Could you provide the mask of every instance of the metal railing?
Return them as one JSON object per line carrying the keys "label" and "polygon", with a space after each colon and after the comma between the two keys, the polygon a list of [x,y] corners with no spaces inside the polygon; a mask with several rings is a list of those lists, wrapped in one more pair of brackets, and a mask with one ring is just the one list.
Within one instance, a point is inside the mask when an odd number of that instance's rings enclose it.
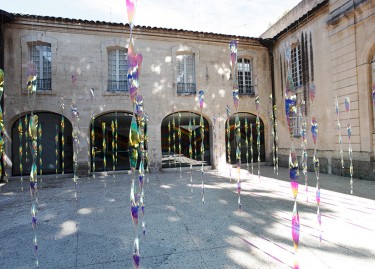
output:
{"label": "metal railing", "polygon": [[107,91],[116,91],[127,92],[128,90],[128,84],[127,80],[108,80],[108,86]]}
{"label": "metal railing", "polygon": [[52,79],[37,79],[37,90],[43,91],[46,90],[50,90],[52,89],[51,80]]}
{"label": "metal railing", "polygon": [[255,94],[255,87],[253,86],[248,86],[244,87],[239,86],[239,95],[247,95],[254,96]]}
{"label": "metal railing", "polygon": [[196,84],[194,83],[177,83],[177,93],[188,94],[195,94],[196,92]]}

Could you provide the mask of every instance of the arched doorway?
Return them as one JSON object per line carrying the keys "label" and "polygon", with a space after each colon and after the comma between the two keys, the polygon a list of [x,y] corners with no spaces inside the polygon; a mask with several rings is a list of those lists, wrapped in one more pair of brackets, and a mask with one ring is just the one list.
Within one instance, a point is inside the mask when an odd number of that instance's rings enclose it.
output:
{"label": "arched doorway", "polygon": [[[230,126],[230,134],[229,138],[230,148],[230,164],[236,164],[236,146],[235,127],[234,129],[236,115],[238,115],[240,122],[240,129],[241,137],[240,141],[241,147],[241,163],[247,163],[246,154],[248,151],[248,160],[250,164],[252,158],[254,163],[258,161],[257,136],[258,138],[256,127],[256,115],[248,113],[242,112],[232,114],[229,120]],[[264,130],[264,126],[263,122],[260,118],[260,156],[261,162],[265,162],[265,149]],[[225,133],[226,160],[229,164],[228,151],[228,136],[226,131]],[[251,145],[250,141],[251,131],[252,133],[252,142],[253,154],[251,157]],[[247,120],[247,138],[246,135],[245,120]],[[248,147],[246,147],[246,138],[248,142]],[[227,121],[225,122],[225,129],[227,125]]]}
{"label": "arched doorway", "polygon": [[[129,157],[129,135],[132,113],[124,111],[115,111],[98,116],[94,120],[94,125],[90,124],[91,141],[90,145],[91,159],[91,171],[94,172],[121,170],[130,170]],[[95,136],[91,136],[93,132]]]}
{"label": "arched doorway", "polygon": [[[162,168],[175,167],[179,166],[181,160],[181,166],[200,165],[202,164],[201,148],[202,142],[202,129],[200,126],[201,115],[191,112],[182,111],[180,112],[176,112],[169,115],[164,118],[161,125],[161,137],[162,159]],[[209,122],[202,116],[204,129],[204,165],[210,165],[210,141]],[[179,155],[179,138],[178,134],[181,129],[181,155]],[[191,144],[191,154],[189,150]]]}
{"label": "arched doorway", "polygon": [[[37,160],[38,174],[40,174],[41,167],[43,174],[66,173],[72,173],[73,169],[73,154],[72,131],[72,126],[69,120],[62,115],[50,112],[36,112],[33,114],[38,115],[39,128],[41,125],[41,138],[38,132],[38,149],[42,148],[42,153],[38,152]],[[31,142],[27,133],[30,117],[31,113],[24,115],[15,121],[12,127],[12,174],[16,176],[21,175],[20,164],[22,162],[22,174],[25,175],[30,173],[32,161],[31,152]],[[61,124],[62,118],[64,123],[64,132],[63,134]],[[42,157],[42,161],[40,164],[40,155]],[[22,149],[20,152],[20,143]],[[61,149],[64,148],[64,154]],[[64,140],[64,147],[62,142]]]}

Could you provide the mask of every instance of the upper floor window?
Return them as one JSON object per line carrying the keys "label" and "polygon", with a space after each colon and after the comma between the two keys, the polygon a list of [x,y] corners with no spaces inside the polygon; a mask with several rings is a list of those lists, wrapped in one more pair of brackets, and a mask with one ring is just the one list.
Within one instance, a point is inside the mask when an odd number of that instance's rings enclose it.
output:
{"label": "upper floor window", "polygon": [[37,73],[37,90],[50,90],[52,89],[51,80],[51,45],[49,44],[40,44],[36,45],[31,45],[30,50],[30,55],[31,59],[30,60],[36,65]]}
{"label": "upper floor window", "polygon": [[124,49],[112,49],[108,51],[108,91],[128,91],[127,84],[127,51]]}
{"label": "upper floor window", "polygon": [[255,93],[253,83],[253,79],[252,75],[253,73],[253,69],[252,60],[242,58],[238,58],[238,84],[239,94],[243,94],[254,95]]}
{"label": "upper floor window", "polygon": [[196,92],[196,87],[195,64],[195,53],[190,53],[192,54],[181,54],[176,56],[177,60],[177,93],[186,93],[195,94]]}
{"label": "upper floor window", "polygon": [[292,47],[291,52],[291,63],[292,73],[292,77],[294,84],[295,87],[301,86],[302,84],[302,65],[301,48],[299,43]]}

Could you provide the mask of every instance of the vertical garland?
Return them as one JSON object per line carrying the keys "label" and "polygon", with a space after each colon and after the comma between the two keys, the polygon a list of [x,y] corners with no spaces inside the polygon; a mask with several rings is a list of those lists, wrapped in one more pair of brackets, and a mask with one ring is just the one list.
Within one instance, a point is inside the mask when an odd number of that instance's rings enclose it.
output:
{"label": "vertical garland", "polygon": [[249,148],[248,137],[248,124],[247,115],[245,118],[244,129],[245,127],[245,138],[246,154],[246,166],[248,172],[249,170],[249,153],[248,146]]}
{"label": "vertical garland", "polygon": [[204,96],[204,91],[200,89],[199,94],[199,102],[201,115],[200,116],[200,123],[201,143],[201,147],[200,151],[201,155],[201,163],[202,161],[201,169],[201,173],[202,191],[202,203],[204,206],[205,202],[205,195],[204,176],[204,158],[205,152],[204,141],[205,129],[203,117]]}
{"label": "vertical garland", "polygon": [[72,75],[73,91],[73,97],[71,107],[71,111],[73,126],[72,134],[73,144],[73,173],[74,171],[73,180],[76,186],[77,184],[77,174],[78,162],[79,142],[79,132],[80,134],[79,127],[79,115],[78,108],[76,102],[77,102],[75,94],[75,87],[76,75]]}
{"label": "vertical garland", "polygon": [[195,115],[193,117],[193,137],[194,149],[193,153],[194,151],[194,160],[198,159],[197,158],[197,142],[196,135],[197,137],[196,131],[197,133],[196,128],[197,130],[196,126],[196,122]]}
{"label": "vertical garland", "polygon": [[65,168],[65,129],[64,112],[64,104],[62,100],[61,103],[62,113],[60,125],[61,127],[61,160],[62,174],[64,174]]}
{"label": "vertical garland", "polygon": [[115,166],[117,166],[118,162],[118,125],[117,112],[116,110],[115,126]]}
{"label": "vertical garland", "polygon": [[31,213],[32,217],[32,225],[34,232],[34,236],[33,241],[36,267],[39,268],[38,251],[37,225],[38,201],[37,195],[38,191],[37,166],[37,150],[38,152],[37,143],[38,115],[31,115],[30,117],[29,128],[28,133],[29,131],[29,136],[31,140],[31,147],[32,163],[30,175],[30,192],[32,199]]}
{"label": "vertical garland", "polygon": [[253,125],[254,124],[250,123],[250,149],[251,165],[251,173],[253,176],[254,172],[253,157]]}
{"label": "vertical garland", "polygon": [[32,203],[31,208],[32,226],[34,233],[33,241],[35,262],[36,267],[39,268],[38,249],[37,226],[38,200],[37,196],[38,192],[37,164],[38,147],[37,144],[38,120],[38,116],[33,114],[34,106],[37,88],[37,76],[36,65],[33,63],[28,63],[28,80],[27,84],[28,92],[28,99],[31,110],[27,132],[28,136],[26,141],[26,145],[29,141],[27,140],[30,139],[31,147],[31,153],[32,161],[30,175],[30,191],[31,199]]}
{"label": "vertical garland", "polygon": [[25,133],[25,157],[26,165],[29,161],[28,154],[29,143],[28,126],[29,121],[28,116],[29,115],[25,115],[24,122],[25,129],[24,127]]}
{"label": "vertical garland", "polygon": [[94,90],[95,89],[91,88],[89,89],[89,93],[91,101],[91,111],[90,120],[91,126],[90,135],[87,139],[87,150],[88,160],[87,158],[88,175],[92,174],[90,173],[93,172],[94,172],[93,165],[94,164],[93,159],[94,143],[93,145],[92,133],[94,121],[94,103],[95,97]]}
{"label": "vertical garland", "polygon": [[276,113],[276,105],[273,106],[274,123],[274,130],[275,138],[274,142],[275,150],[275,160],[276,174],[278,175],[278,144],[278,139],[277,124],[276,117],[275,119]]}
{"label": "vertical garland", "polygon": [[23,191],[23,163],[22,165],[23,153],[22,141],[23,135],[23,126],[21,118],[20,117],[18,125],[19,139],[19,167],[21,176],[20,180],[21,186],[21,191]]}
{"label": "vertical garland", "polygon": [[258,155],[257,159],[258,163],[258,178],[260,179],[261,174],[260,173],[260,160],[261,162],[260,153],[260,118],[259,116],[260,112],[259,97],[258,95],[255,99],[256,108],[257,114],[256,121],[257,139],[257,147]]}
{"label": "vertical garland", "polygon": [[57,177],[58,171],[58,161],[59,153],[58,149],[60,148],[58,148],[59,136],[58,126],[56,123],[55,128],[55,173]]}
{"label": "vertical garland", "polygon": [[189,124],[188,130],[189,132],[189,149],[190,167],[190,178],[191,192],[193,192],[193,186],[192,169],[193,151],[192,146],[192,134],[193,134],[191,122],[191,115],[192,113],[190,111]]}
{"label": "vertical garland", "polygon": [[219,133],[219,142],[218,140],[219,146],[219,153],[218,166],[220,165],[220,161],[222,157],[222,151],[221,136],[221,123],[222,117],[221,119],[221,115],[219,112],[218,117],[218,121],[219,127],[218,125],[219,129],[218,131]]}
{"label": "vertical garland", "polygon": [[316,179],[316,191],[317,213],[317,217],[319,229],[319,239],[321,244],[322,238],[321,220],[320,205],[321,200],[320,193],[320,183],[319,178],[320,168],[319,159],[317,155],[317,151],[318,129],[318,124],[316,114],[316,107],[314,101],[315,101],[316,91],[315,85],[313,81],[312,81],[309,86],[309,96],[310,102],[312,105],[311,129],[312,138],[314,145],[314,149],[313,158],[314,168]]}
{"label": "vertical garland", "polygon": [[95,150],[95,130],[94,126],[95,122],[95,118],[93,114],[92,113],[91,120],[91,157],[92,167],[93,177],[95,177],[95,173],[94,175],[96,169],[95,158],[96,153]]}
{"label": "vertical garland", "polygon": [[214,144],[213,142],[214,146],[213,148],[215,151],[215,155],[216,167],[217,172],[218,170],[218,164],[217,166],[218,156],[217,144],[216,131],[216,120],[217,118],[216,113],[213,117],[213,138]]}
{"label": "vertical garland", "polygon": [[227,115],[226,129],[227,141],[227,152],[229,167],[229,171],[230,183],[232,179],[231,174],[231,153],[230,136],[230,109],[228,105],[227,105],[226,109]]}
{"label": "vertical garland", "polygon": [[[128,70],[128,85],[131,101],[133,105],[133,113],[129,135],[130,168],[131,166],[132,177],[130,195],[130,207],[135,236],[133,247],[133,268],[138,269],[140,265],[140,247],[138,233],[139,208],[141,205],[142,214],[143,216],[144,204],[143,179],[144,175],[144,166],[145,156],[144,152],[145,134],[145,125],[146,120],[143,111],[143,100],[142,96],[138,94],[139,87],[139,79],[143,57],[135,52],[134,47],[132,34],[133,32],[133,23],[137,0],[126,0],[126,4],[129,24],[130,24],[130,34],[127,58]],[[138,191],[135,182],[135,173],[139,155],[140,153],[141,160],[139,166],[139,184],[140,191]],[[143,221],[142,222],[143,235],[145,232],[145,225]],[[137,111],[137,120],[135,114]]]}
{"label": "vertical garland", "polygon": [[[143,96],[138,94],[136,98],[136,108],[138,124],[138,129],[140,138],[139,145],[140,164],[139,165],[139,186],[140,192],[139,190],[140,196],[139,205],[141,209],[141,213],[142,219],[144,216],[145,204],[144,185],[144,181],[145,171],[144,167],[146,159],[145,152],[145,137],[146,119],[144,114],[143,103]],[[145,223],[143,219],[142,220],[142,231],[143,237],[145,234]]]}
{"label": "vertical garland", "polygon": [[307,162],[308,158],[307,147],[307,127],[305,111],[306,110],[302,108],[305,106],[305,102],[303,100],[298,110],[299,112],[299,117],[301,129],[300,133],[301,135],[301,157],[302,171],[304,175],[305,181],[306,202],[308,202],[308,176],[307,169],[308,167]]}
{"label": "vertical garland", "polygon": [[350,180],[350,193],[353,194],[353,166],[352,161],[353,157],[353,153],[351,141],[351,132],[350,113],[350,97],[346,97],[344,103],[345,101],[345,107],[347,114],[347,133],[349,141],[349,151],[348,149],[349,156],[350,166],[349,164]]}
{"label": "vertical garland", "polygon": [[235,125],[235,129],[234,129],[236,141],[236,156],[237,178],[237,182],[238,204],[238,209],[241,213],[242,208],[241,199],[241,179],[240,175],[241,165],[241,128],[240,130],[241,125],[238,114],[239,98],[239,94],[237,76],[237,57],[238,45],[236,40],[232,40],[229,45],[230,51],[232,79],[232,84],[233,98],[234,106],[236,110]]}
{"label": "vertical garland", "polygon": [[270,114],[270,118],[272,126],[271,125],[272,141],[272,158],[274,169],[274,175],[276,172],[276,133],[275,129],[276,131],[275,123],[276,125],[275,116],[275,111],[276,107],[273,106],[273,98],[272,94],[269,95],[270,101],[270,105],[271,109]]}
{"label": "vertical garland", "polygon": [[115,124],[113,119],[111,122],[112,141],[111,141],[112,157],[112,162],[113,178],[115,175],[114,176],[115,168]]}
{"label": "vertical garland", "polygon": [[107,146],[106,139],[106,124],[103,120],[102,125],[102,141],[103,157],[103,168],[105,172],[106,170],[107,163],[106,160],[106,150]]}
{"label": "vertical garland", "polygon": [[168,157],[169,167],[171,167],[171,120],[169,120],[168,125]]}
{"label": "vertical garland", "polygon": [[176,129],[175,122],[175,114],[173,111],[172,118],[172,130],[173,146],[173,157],[174,167],[176,167],[176,136],[175,127]]}
{"label": "vertical garland", "polygon": [[297,205],[298,186],[299,174],[298,161],[296,151],[294,147],[293,130],[293,126],[292,119],[296,117],[297,109],[297,98],[293,80],[292,78],[291,65],[290,61],[291,59],[291,50],[289,46],[286,51],[285,55],[287,62],[287,72],[285,100],[285,108],[286,116],[291,143],[291,146],[289,154],[289,169],[290,179],[294,203],[292,215],[292,236],[294,248],[295,249],[294,266],[293,268],[299,268],[298,249],[299,245],[300,223],[298,210]]}
{"label": "vertical garland", "polygon": [[42,126],[43,125],[39,124],[38,129],[38,146],[39,162],[39,166],[40,184],[40,188],[42,188],[42,183],[43,183],[42,179],[43,171],[42,164],[43,166],[42,157]]}
{"label": "vertical garland", "polygon": [[180,172],[180,179],[182,179],[181,161],[181,114],[179,111],[178,116],[178,139],[179,143],[178,141],[179,158],[180,170],[179,168]]}
{"label": "vertical garland", "polygon": [[[0,160],[0,176],[1,180],[3,177],[3,173],[4,155],[4,134],[5,130],[4,126],[3,113],[1,105],[0,107]],[[4,73],[2,69],[0,69],[0,102],[3,96],[4,78]]]}
{"label": "vertical garland", "polygon": [[340,118],[339,103],[336,95],[335,104],[336,118],[337,122],[336,126],[337,128],[339,140],[340,156],[341,162],[341,166],[343,170],[344,168],[344,162],[343,155],[342,142],[341,129]]}

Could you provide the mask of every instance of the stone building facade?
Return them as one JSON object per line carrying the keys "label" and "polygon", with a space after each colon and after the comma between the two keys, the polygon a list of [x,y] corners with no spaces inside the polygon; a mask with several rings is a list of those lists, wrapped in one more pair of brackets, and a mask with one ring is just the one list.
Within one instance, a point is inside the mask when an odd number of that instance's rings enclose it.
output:
{"label": "stone building facade", "polygon": [[[351,126],[351,141],[353,152],[353,170],[354,177],[375,180],[375,164],[374,160],[375,144],[373,92],[375,76],[375,1],[347,1],[343,0],[329,1],[313,1],[303,1],[260,37],[265,38],[271,38],[275,41],[273,49],[275,84],[275,93],[277,100],[280,144],[280,161],[285,166],[288,161],[288,150],[290,146],[289,132],[287,128],[283,97],[285,93],[285,74],[286,70],[285,51],[288,46],[300,46],[302,79],[301,84],[302,98],[306,100],[306,105],[308,132],[308,152],[310,169],[313,170],[312,158],[314,146],[310,135],[311,117],[314,112],[317,116],[319,133],[317,146],[320,163],[321,172],[350,176],[349,143],[347,132],[348,118]],[[341,125],[342,146],[344,161],[344,169],[341,165],[340,147],[335,108],[336,96],[339,104],[339,118]],[[313,82],[316,87],[316,97],[315,104],[309,103],[308,92],[309,85]],[[346,112],[344,103],[346,97],[350,97],[350,114]]]}
{"label": "stone building facade", "polygon": [[[233,115],[232,83],[229,47],[230,39],[238,40],[238,58],[251,65],[251,91],[241,93],[238,112],[249,116],[250,122],[256,114],[255,96],[259,94],[262,128],[262,161],[272,164],[272,123],[270,119],[272,108],[269,94],[273,93],[278,127],[280,165],[287,166],[290,143],[290,136],[286,122],[284,103],[286,76],[285,50],[290,46],[297,64],[294,70],[300,93],[299,98],[306,99],[305,109],[309,130],[312,111],[316,112],[319,126],[319,135],[317,147],[321,172],[349,175],[348,140],[346,133],[347,117],[343,100],[349,95],[351,102],[351,112],[349,117],[352,128],[352,137],[354,176],[365,179],[375,179],[375,155],[374,112],[372,89],[374,83],[375,35],[375,1],[317,0],[303,0],[259,38],[239,37],[207,33],[147,27],[136,27],[134,33],[136,50],[144,56],[140,80],[145,110],[149,116],[148,120],[150,167],[161,168],[166,149],[165,142],[169,136],[166,119],[183,112],[185,130],[188,122],[186,115],[199,114],[198,91],[202,89],[205,93],[205,104],[203,114],[207,125],[209,152],[206,163],[223,170],[227,167],[225,132],[226,106],[230,107]],[[79,169],[83,175],[93,172],[90,151],[91,114],[97,119],[110,113],[131,113],[133,109],[128,92],[112,90],[109,86],[110,54],[115,50],[126,51],[129,43],[129,25],[46,17],[12,14],[13,20],[3,25],[4,44],[5,94],[5,124],[9,138],[17,139],[16,122],[31,111],[26,90],[26,79],[27,64],[32,57],[30,48],[36,44],[50,46],[51,89],[38,92],[34,107],[35,112],[48,112],[60,117],[63,113],[68,122],[72,122],[70,107],[75,94],[80,118],[80,142],[78,159]],[[180,71],[182,58],[186,68],[188,54],[194,56],[194,89],[190,88],[186,91],[179,89],[181,82]],[[335,109],[336,95],[339,102],[345,169],[341,168]],[[17,151],[8,138],[6,145],[6,155],[16,164]],[[309,103],[308,88],[313,81],[316,87],[316,98],[314,104]],[[308,152],[310,169],[313,169],[311,159],[314,147],[309,133]],[[294,134],[298,149],[300,139],[297,128]],[[18,174],[16,170],[8,168],[8,175]],[[62,111],[60,103],[63,98],[66,112]],[[90,99],[91,88],[95,93],[95,99]]]}
{"label": "stone building facade", "polygon": [[[16,141],[18,136],[16,126],[19,119],[31,111],[27,93],[27,64],[31,58],[31,46],[36,45],[48,45],[50,49],[51,88],[46,90],[38,90],[33,110],[38,113],[45,112],[66,116],[65,125],[72,121],[71,106],[74,94],[80,118],[80,142],[78,158],[79,169],[83,174],[90,169],[89,145],[92,113],[96,118],[109,113],[131,113],[133,110],[128,91],[118,91],[109,89],[109,55],[110,50],[122,49],[126,51],[129,43],[129,25],[13,14],[15,19],[4,26],[6,87],[5,98],[5,107],[6,111],[5,124],[10,136]],[[226,118],[226,105],[230,106],[233,114],[232,82],[230,76],[230,60],[229,43],[231,39],[236,38],[239,44],[238,56],[252,61],[253,90],[259,93],[261,100],[267,100],[261,103],[261,118],[264,124],[264,133],[268,138],[264,139],[267,159],[270,154],[271,143],[268,116],[268,97],[271,91],[270,63],[268,50],[258,38],[237,37],[205,33],[156,28],[136,27],[133,33],[135,49],[143,55],[142,73],[140,77],[141,93],[144,99],[144,109],[149,116],[148,125],[149,141],[148,146],[151,157],[150,167],[161,168],[162,162],[162,123],[164,118],[173,113],[183,112],[200,114],[198,99],[198,91],[202,89],[205,93],[205,105],[203,109],[203,115],[209,126],[209,141],[213,146],[213,116],[221,114],[221,130],[217,123],[215,133],[223,138],[221,147],[225,148],[225,139],[224,122]],[[195,87],[191,92],[178,93],[177,62],[179,55],[194,55]],[[256,114],[255,101],[255,94],[241,95],[238,112]],[[214,167],[222,167],[225,162],[225,149],[220,157],[215,151],[219,148],[211,146],[208,163]],[[17,146],[12,146],[9,139],[6,146],[7,155],[16,164],[8,174],[16,174],[18,157]],[[95,97],[93,102],[90,98],[90,89],[94,89]],[[49,134],[50,140],[54,137],[53,132],[43,135],[43,141]],[[66,147],[70,143],[68,134],[66,138]],[[66,105],[62,112],[61,102]],[[74,84],[71,76],[75,77]],[[70,162],[66,156],[65,161]]]}

